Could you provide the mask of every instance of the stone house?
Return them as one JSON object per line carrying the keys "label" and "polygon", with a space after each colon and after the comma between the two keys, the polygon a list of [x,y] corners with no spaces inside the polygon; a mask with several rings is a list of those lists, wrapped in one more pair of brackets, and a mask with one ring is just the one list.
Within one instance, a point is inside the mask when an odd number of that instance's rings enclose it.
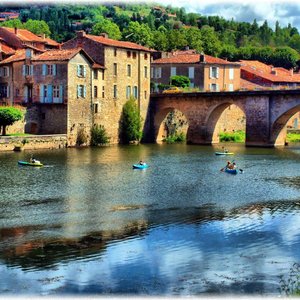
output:
{"label": "stone house", "polygon": [[[6,76],[0,76],[0,87],[6,94],[2,93],[2,99],[6,100],[9,104],[21,104],[27,106],[25,132],[40,134],[67,134],[69,147],[75,145],[77,140],[79,131],[84,131],[88,139],[93,122],[93,97],[94,87],[101,84],[101,80],[104,68],[100,64],[95,64],[91,57],[83,50],[79,48],[64,50],[51,50],[40,53],[35,52],[29,48],[24,50],[17,50],[15,54],[0,62],[0,73],[5,71]],[[94,83],[93,79],[96,73],[99,73],[98,79]]]}
{"label": "stone house", "polygon": [[111,139],[112,144],[120,142],[120,121],[124,104],[131,96],[135,98],[143,121],[143,125],[147,126],[146,119],[150,97],[150,58],[151,50],[135,43],[110,39],[104,34],[100,36],[96,36],[87,34],[83,31],[78,31],[76,37],[62,44],[62,49],[72,49],[78,47],[83,48],[88,55],[98,64],[105,67],[105,71],[101,75],[93,74],[93,83],[94,123],[103,125]]}
{"label": "stone house", "polygon": [[151,64],[151,82],[153,82],[155,86],[155,90],[158,91],[158,84],[169,85],[171,76],[179,75],[188,77],[190,80],[190,87],[196,87],[203,91],[234,91],[239,89],[240,85],[240,64],[231,62],[218,58],[203,54],[199,54],[193,50],[179,51],[173,53],[168,57],[153,60]]}
{"label": "stone house", "polygon": [[259,61],[251,60],[240,60],[241,68],[241,78],[250,82],[257,85],[255,89],[263,89],[267,88],[278,89],[283,89],[300,88],[300,73],[295,73],[292,69],[288,70],[284,68],[280,67],[273,67],[275,66],[265,64]]}

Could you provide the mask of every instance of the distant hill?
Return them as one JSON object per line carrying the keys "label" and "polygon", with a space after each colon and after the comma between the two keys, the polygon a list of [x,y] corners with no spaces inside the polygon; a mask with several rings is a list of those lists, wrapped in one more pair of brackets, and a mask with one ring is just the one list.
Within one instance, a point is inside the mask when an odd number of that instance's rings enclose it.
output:
{"label": "distant hill", "polygon": [[[19,19],[8,20],[0,23],[0,26],[24,27],[34,32],[41,29],[53,39],[62,42],[74,37],[76,30],[84,30],[89,33],[97,35],[105,31],[110,38],[132,41],[161,51],[171,51],[188,47],[207,54],[224,58],[235,61],[239,59],[256,59],[266,63],[289,68],[298,66],[300,46],[300,36],[298,30],[290,25],[283,27],[277,22],[274,30],[268,26],[267,20],[260,27],[255,20],[251,23],[228,20],[218,16],[205,16],[195,13],[187,13],[184,8],[145,3],[141,4],[95,5],[41,5],[12,7],[1,5],[0,12],[19,12]],[[35,20],[40,22],[33,22],[29,20]]]}

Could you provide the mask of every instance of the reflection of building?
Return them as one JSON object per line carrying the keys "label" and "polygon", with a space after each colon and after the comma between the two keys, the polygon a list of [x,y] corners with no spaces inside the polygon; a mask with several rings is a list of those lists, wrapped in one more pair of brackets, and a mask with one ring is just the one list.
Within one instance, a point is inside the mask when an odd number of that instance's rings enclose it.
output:
{"label": "reflection of building", "polygon": [[188,50],[186,51],[180,51],[174,52],[168,57],[157,59],[151,62],[151,80],[155,85],[157,90],[159,84],[170,85],[170,76],[181,75],[190,78],[190,87],[197,87],[204,91],[234,91],[240,89],[240,64],[231,62],[204,54],[199,54],[192,50]]}

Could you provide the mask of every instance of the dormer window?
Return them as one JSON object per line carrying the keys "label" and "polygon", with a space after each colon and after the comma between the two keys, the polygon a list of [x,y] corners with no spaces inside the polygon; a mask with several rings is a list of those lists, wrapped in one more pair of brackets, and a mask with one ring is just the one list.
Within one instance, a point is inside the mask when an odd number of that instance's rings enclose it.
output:
{"label": "dormer window", "polygon": [[26,59],[27,58],[32,58],[32,49],[28,49],[28,47],[25,52]]}

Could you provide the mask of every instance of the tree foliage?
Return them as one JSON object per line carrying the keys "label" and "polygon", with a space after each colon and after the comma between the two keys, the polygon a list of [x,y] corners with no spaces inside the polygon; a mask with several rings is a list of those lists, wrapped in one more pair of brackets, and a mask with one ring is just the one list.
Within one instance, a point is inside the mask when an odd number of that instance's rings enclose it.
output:
{"label": "tree foliage", "polygon": [[142,120],[140,116],[137,104],[135,99],[131,97],[124,105],[121,120],[121,138],[123,143],[128,143],[131,141],[140,141],[142,137]]}
{"label": "tree foliage", "polygon": [[17,121],[21,120],[23,118],[23,114],[22,111],[14,107],[0,107],[0,127],[2,127],[2,135],[6,135],[6,128],[11,125]]}
{"label": "tree foliage", "polygon": [[107,144],[110,142],[110,138],[107,133],[105,127],[102,125],[95,124],[92,128],[91,131],[91,144],[92,146],[96,146],[100,145]]}
{"label": "tree foliage", "polygon": [[186,76],[176,75],[170,77],[170,81],[171,85],[178,87],[183,87],[181,88],[189,87],[190,83],[190,79]]}
{"label": "tree foliage", "polygon": [[102,17],[102,18],[99,19],[98,23],[95,24],[92,28],[92,34],[96,35],[100,35],[102,33],[107,33],[109,38],[117,40],[121,39],[121,32],[117,24],[114,23],[109,20],[107,20]]}

